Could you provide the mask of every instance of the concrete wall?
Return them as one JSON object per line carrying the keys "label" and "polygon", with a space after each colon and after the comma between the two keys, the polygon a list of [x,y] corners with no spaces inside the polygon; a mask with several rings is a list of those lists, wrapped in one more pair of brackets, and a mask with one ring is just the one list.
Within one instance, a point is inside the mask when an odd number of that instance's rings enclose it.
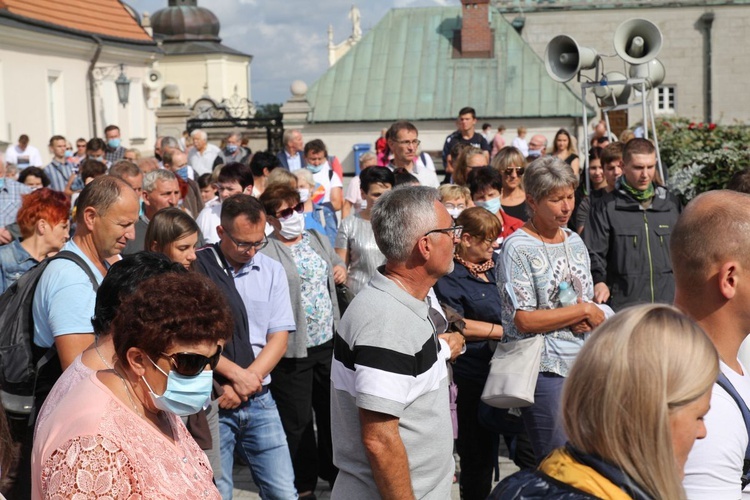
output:
{"label": "concrete wall", "polygon": [[[747,44],[750,39],[750,4],[707,8],[682,6],[666,8],[575,10],[551,12],[526,12],[522,36],[542,58],[548,42],[559,33],[574,37],[580,45],[594,48],[601,54],[615,54],[612,42],[614,31],[622,21],[638,17],[648,19],[659,27],[664,37],[663,47],[658,57],[665,64],[666,74],[664,85],[677,85],[676,105],[677,115],[696,121],[704,121],[704,95],[703,72],[704,59],[703,36],[696,23],[705,12],[713,12],[715,16],[712,32],[713,54],[713,112],[712,121],[727,124],[737,121],[750,122],[750,99],[746,90],[750,74],[750,59],[747,52]],[[605,71],[623,71],[623,60],[616,57],[603,59]],[[630,124],[642,119],[640,108],[630,111]],[[569,85],[580,95],[580,87],[572,81]],[[510,21],[518,14],[510,13],[505,16]],[[587,75],[593,76],[594,71],[586,71]]]}
{"label": "concrete wall", "polygon": [[12,28],[4,27],[0,32],[0,148],[3,152],[9,143],[14,145],[21,134],[29,135],[31,144],[39,149],[45,162],[52,158],[47,146],[51,135],[63,135],[74,144],[78,137],[90,138],[97,134],[102,136],[105,125],[115,123],[120,127],[124,146],[147,144],[150,148],[154,139],[154,112],[148,107],[149,97],[142,84],[153,54],[141,51],[104,46],[97,67],[114,66],[125,63],[125,73],[131,79],[129,107],[124,108],[119,104],[114,82],[119,74],[119,68],[105,73],[96,87],[95,105],[97,120],[97,130],[93,127],[87,70],[96,48],[94,42]]}

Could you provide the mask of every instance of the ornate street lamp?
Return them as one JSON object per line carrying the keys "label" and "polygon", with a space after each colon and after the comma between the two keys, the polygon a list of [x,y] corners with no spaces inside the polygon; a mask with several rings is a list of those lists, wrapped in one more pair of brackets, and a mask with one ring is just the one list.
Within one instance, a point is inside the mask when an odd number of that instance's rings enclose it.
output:
{"label": "ornate street lamp", "polygon": [[128,79],[124,73],[124,66],[122,63],[120,66],[120,73],[118,77],[115,81],[116,89],[117,87],[118,98],[120,103],[123,107],[127,107],[129,96],[129,90],[131,81]]}

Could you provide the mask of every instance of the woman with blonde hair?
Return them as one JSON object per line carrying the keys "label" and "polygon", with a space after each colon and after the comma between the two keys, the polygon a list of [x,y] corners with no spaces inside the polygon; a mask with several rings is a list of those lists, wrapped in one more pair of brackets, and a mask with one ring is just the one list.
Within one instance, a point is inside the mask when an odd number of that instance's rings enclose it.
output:
{"label": "woman with blonde hair", "polygon": [[488,156],[487,152],[479,148],[471,146],[462,149],[456,159],[453,163],[454,167],[454,172],[452,178],[452,182],[457,185],[466,186],[469,173],[472,169],[486,167],[489,165]]}
{"label": "woman with blonde hair", "polygon": [[526,195],[523,189],[522,182],[524,172],[527,165],[527,161],[520,151],[514,147],[510,146],[501,149],[492,161],[491,166],[502,174],[501,206],[504,211],[510,215],[525,222],[528,218],[526,199]]}
{"label": "woman with blonde hair", "polygon": [[523,471],[504,480],[491,495],[491,499],[536,498],[535,493],[542,491],[547,498],[565,492],[565,498],[642,499],[684,499],[686,495],[681,484],[687,457],[695,441],[707,436],[702,417],[708,412],[712,387],[719,374],[718,355],[713,345],[700,327],[673,307],[665,305],[643,305],[626,309],[596,330],[581,351],[564,387],[562,406],[562,421],[569,440],[565,446],[554,451],[544,460],[537,471]]}
{"label": "woman with blonde hair", "polygon": [[580,162],[577,153],[576,141],[567,130],[560,128],[555,135],[552,146],[549,151],[550,155],[555,156],[571,166],[577,177],[580,172]]}

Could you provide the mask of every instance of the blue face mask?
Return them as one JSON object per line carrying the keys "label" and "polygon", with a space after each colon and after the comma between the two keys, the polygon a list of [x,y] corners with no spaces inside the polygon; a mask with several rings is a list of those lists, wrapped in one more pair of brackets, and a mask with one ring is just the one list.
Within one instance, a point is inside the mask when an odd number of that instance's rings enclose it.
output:
{"label": "blue face mask", "polygon": [[493,214],[495,214],[499,212],[501,208],[501,200],[499,196],[485,201],[475,201],[476,206],[481,207],[487,210]]}
{"label": "blue face mask", "polygon": [[184,180],[188,181],[188,176],[189,166],[187,165],[175,171],[175,174],[179,176]]}
{"label": "blue face mask", "polygon": [[93,156],[90,156],[86,157],[90,160],[93,160],[98,161],[104,163],[105,161],[104,157],[102,156],[95,157]]}
{"label": "blue face mask", "polygon": [[66,150],[64,154],[64,157],[67,158],[71,158],[73,155],[74,154],[72,150]]}
{"label": "blue face mask", "polygon": [[182,375],[173,370],[167,374],[155,363],[149,358],[152,364],[163,374],[167,377],[167,388],[161,396],[156,394],[143,376],[142,378],[149,390],[151,398],[156,408],[180,416],[186,416],[194,414],[202,409],[209,399],[213,385],[213,379],[212,370],[205,370],[195,376],[190,377]]}
{"label": "blue face mask", "polygon": [[3,189],[5,185],[5,177],[0,177],[0,189]]}
{"label": "blue face mask", "polygon": [[225,151],[229,154],[233,154],[238,150],[238,146],[233,144],[228,144],[227,146],[226,144]]}
{"label": "blue face mask", "polygon": [[112,138],[114,139],[109,139],[107,143],[109,147],[115,149],[119,147],[121,143],[121,142],[120,138]]}

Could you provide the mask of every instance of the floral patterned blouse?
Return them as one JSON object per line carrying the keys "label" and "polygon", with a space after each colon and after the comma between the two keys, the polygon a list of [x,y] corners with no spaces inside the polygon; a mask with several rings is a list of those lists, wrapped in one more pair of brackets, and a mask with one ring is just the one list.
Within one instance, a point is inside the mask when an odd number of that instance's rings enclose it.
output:
{"label": "floral patterned blouse", "polygon": [[309,235],[306,231],[301,240],[289,248],[301,279],[301,302],[304,309],[307,323],[307,348],[322,345],[333,338],[333,306],[328,287],[328,265],[313,249],[310,244]]}
{"label": "floral patterned blouse", "polygon": [[[516,310],[530,311],[552,309],[562,307],[558,297],[560,282],[565,281],[572,285],[579,297],[586,301],[593,301],[593,281],[590,270],[590,262],[587,248],[579,236],[567,229],[563,229],[566,236],[565,242],[557,244],[544,243],[521,229],[519,229],[506,239],[503,248],[500,290],[503,295],[503,307],[502,320],[505,342],[531,337],[518,331],[514,319]],[[584,341],[584,336],[573,334],[568,327],[543,333],[545,344],[541,359],[540,372],[549,372],[566,377]]]}
{"label": "floral patterned blouse", "polygon": [[83,380],[64,397],[42,425],[36,431],[32,458],[33,498],[54,499],[78,499],[99,498],[122,499],[209,499],[220,500],[220,495],[212,481],[213,475],[206,456],[190,435],[179,417],[165,412],[171,426],[174,442],[170,441],[120,400],[94,374]]}

